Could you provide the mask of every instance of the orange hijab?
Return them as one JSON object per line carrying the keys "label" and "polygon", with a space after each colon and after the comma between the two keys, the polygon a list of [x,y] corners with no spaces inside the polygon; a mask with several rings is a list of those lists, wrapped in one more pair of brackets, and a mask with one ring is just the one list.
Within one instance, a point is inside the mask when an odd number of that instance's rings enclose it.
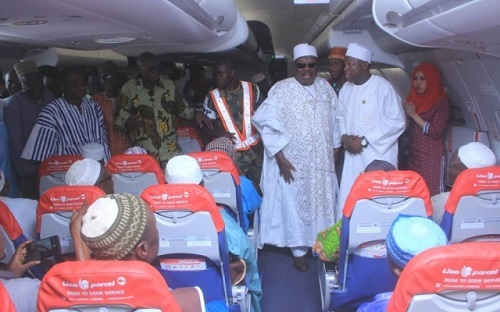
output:
{"label": "orange hijab", "polygon": [[[414,104],[416,109],[417,114],[421,114],[426,112],[432,108],[438,101],[447,96],[442,84],[440,76],[440,72],[439,68],[435,65],[430,63],[421,63],[414,68],[410,76],[412,80],[411,89],[406,101]],[[421,94],[417,92],[413,84],[413,80],[414,74],[419,70],[426,78],[426,82],[427,90]]]}

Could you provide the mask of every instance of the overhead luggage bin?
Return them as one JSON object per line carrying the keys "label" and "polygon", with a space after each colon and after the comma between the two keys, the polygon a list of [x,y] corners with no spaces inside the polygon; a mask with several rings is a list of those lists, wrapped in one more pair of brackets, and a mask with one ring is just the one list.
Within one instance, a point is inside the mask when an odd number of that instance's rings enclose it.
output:
{"label": "overhead luggage bin", "polygon": [[435,1],[427,0],[396,0],[392,1],[380,0],[373,0],[372,9],[373,19],[377,25],[390,35],[404,42],[415,46],[445,48],[451,48],[500,55],[500,46],[497,39],[489,39],[486,34],[495,32],[499,25],[500,13],[498,9],[499,1],[484,0],[468,1],[442,0]]}

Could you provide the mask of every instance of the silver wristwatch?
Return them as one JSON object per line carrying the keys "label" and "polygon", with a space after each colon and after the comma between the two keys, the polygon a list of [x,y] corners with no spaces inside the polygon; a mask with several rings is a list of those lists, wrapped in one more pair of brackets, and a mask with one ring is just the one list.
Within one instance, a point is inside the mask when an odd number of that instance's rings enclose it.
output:
{"label": "silver wristwatch", "polygon": [[361,145],[363,148],[367,147],[368,143],[367,139],[363,136],[364,137],[360,137],[361,141]]}

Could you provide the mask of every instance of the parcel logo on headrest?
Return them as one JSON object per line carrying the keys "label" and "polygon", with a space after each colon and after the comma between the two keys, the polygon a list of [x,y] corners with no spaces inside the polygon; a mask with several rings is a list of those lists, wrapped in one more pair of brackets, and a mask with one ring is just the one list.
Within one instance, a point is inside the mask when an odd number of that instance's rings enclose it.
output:
{"label": "parcel logo on headrest", "polygon": [[200,157],[197,158],[198,163],[204,163],[213,161],[217,161],[218,160],[218,156],[214,156],[212,157],[208,157],[204,158]]}
{"label": "parcel logo on headrest", "polygon": [[483,174],[480,173],[476,174],[476,178],[481,179],[489,179],[487,180],[499,179],[500,177],[500,175],[496,175],[492,172],[487,172],[489,173]]}
{"label": "parcel logo on headrest", "polygon": [[73,197],[68,197],[64,195],[62,195],[59,197],[51,197],[50,200],[51,202],[56,203],[60,202],[63,203],[75,201],[77,201],[79,202],[86,199],[86,196],[83,192],[81,195]]}
{"label": "parcel logo on headrest", "polygon": [[124,160],[121,162],[116,162],[116,165],[119,166],[127,166],[140,165],[142,163],[142,159],[141,161],[140,159],[136,161],[130,161]]}
{"label": "parcel logo on headrest", "polygon": [[460,275],[463,277],[467,277],[471,275],[473,270],[472,268],[468,266],[464,266],[461,271]]}
{"label": "parcel logo on headrest", "polygon": [[385,178],[381,180],[377,179],[372,179],[372,184],[387,186],[396,186],[400,185],[407,184],[409,183],[409,179],[406,179],[402,181],[400,180],[390,180],[386,178]]}
{"label": "parcel logo on headrest", "polygon": [[55,160],[53,161],[49,161],[48,163],[48,167],[50,170],[61,169],[69,169],[73,162],[72,160],[68,160],[64,161]]}
{"label": "parcel logo on headrest", "polygon": [[85,290],[89,288],[89,281],[87,280],[81,280],[81,278],[78,282],[79,287],[83,290]]}

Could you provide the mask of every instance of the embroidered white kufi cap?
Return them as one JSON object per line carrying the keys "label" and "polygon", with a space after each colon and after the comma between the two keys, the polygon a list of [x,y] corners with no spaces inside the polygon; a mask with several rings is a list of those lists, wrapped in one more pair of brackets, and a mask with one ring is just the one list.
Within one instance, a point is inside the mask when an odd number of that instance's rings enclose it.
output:
{"label": "embroidered white kufi cap", "polygon": [[467,144],[460,147],[458,151],[458,157],[465,166],[470,169],[473,168],[481,168],[496,165],[496,158],[492,150],[485,145],[481,143],[477,142],[472,142]]}
{"label": "embroidered white kufi cap", "polygon": [[293,53],[294,57],[294,61],[301,57],[308,56],[318,57],[317,56],[317,51],[315,47],[314,46],[303,43],[304,44],[299,44],[294,47]]}
{"label": "embroidered white kufi cap", "polygon": [[373,52],[364,46],[360,44],[354,43],[350,43],[347,50],[346,55],[347,56],[353,57],[357,59],[371,63]]}
{"label": "embroidered white kufi cap", "polygon": [[190,156],[186,155],[181,155],[174,157],[168,161],[165,170],[165,179],[168,184],[188,184],[186,183],[198,184],[202,181],[202,177],[203,177],[201,169],[196,159]]}
{"label": "embroidered white kufi cap", "polygon": [[95,185],[100,175],[101,167],[100,163],[94,159],[86,158],[85,159],[76,161],[71,165],[66,174],[65,179],[67,185],[83,185],[81,186],[90,185]]}

